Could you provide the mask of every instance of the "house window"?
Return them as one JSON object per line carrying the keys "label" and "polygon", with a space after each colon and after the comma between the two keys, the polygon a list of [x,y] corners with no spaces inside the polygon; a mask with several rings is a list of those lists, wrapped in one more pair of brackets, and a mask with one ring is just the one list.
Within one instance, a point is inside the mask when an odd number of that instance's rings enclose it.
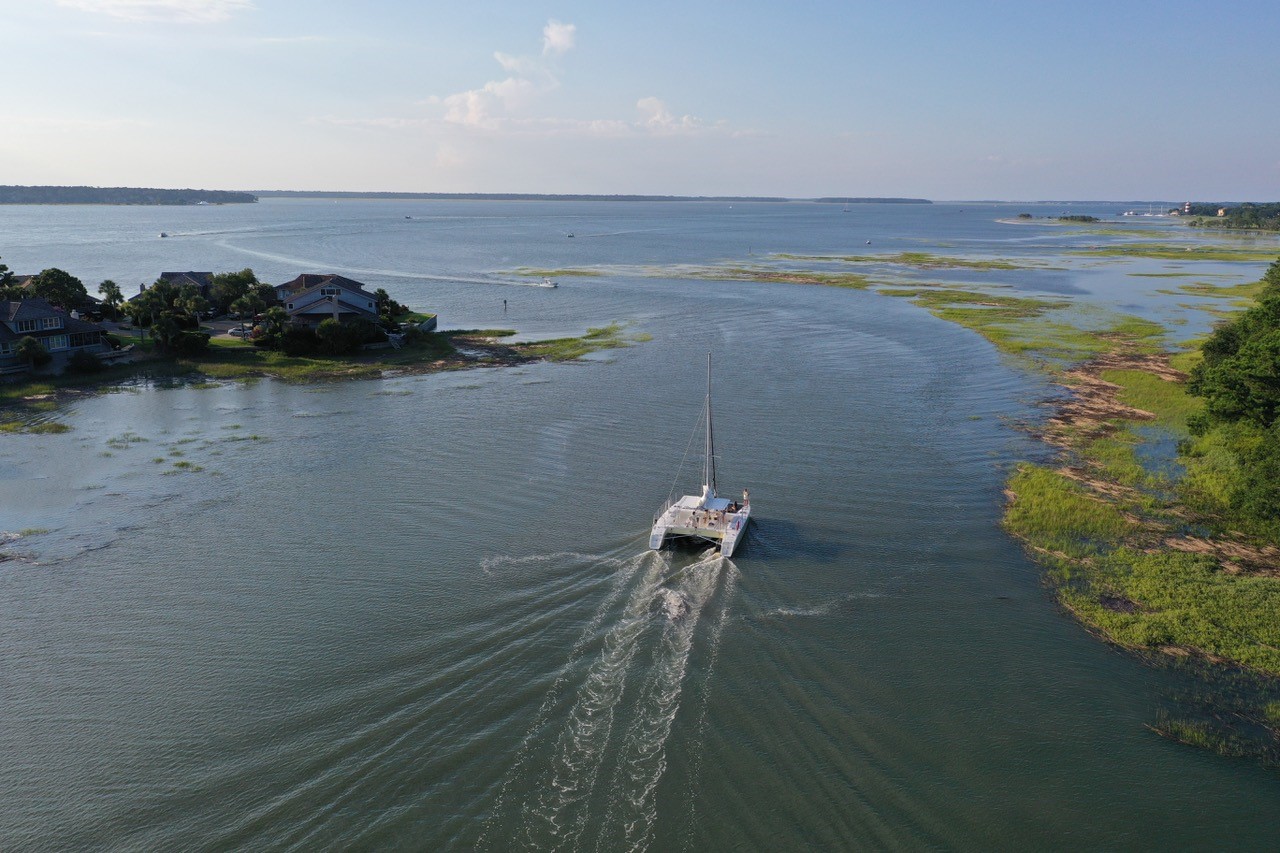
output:
{"label": "house window", "polygon": [[37,321],[33,319],[31,320],[21,320],[16,322],[16,331],[19,333],[37,331]]}
{"label": "house window", "polygon": [[294,308],[294,303],[290,302],[291,303],[287,303],[287,310],[293,310]]}
{"label": "house window", "polygon": [[52,336],[46,339],[46,346],[48,350],[53,351],[67,349],[69,345],[68,336],[64,334]]}
{"label": "house window", "polygon": [[55,317],[47,317],[41,319],[42,326],[40,327],[47,330],[50,329],[62,328],[62,323],[61,318]]}
{"label": "house window", "polygon": [[72,348],[77,348],[98,345],[101,341],[100,332],[73,333],[70,337],[70,344]]}
{"label": "house window", "polygon": [[7,355],[12,354],[14,344],[10,341],[6,341],[4,342],[0,342],[0,355]]}
{"label": "house window", "polygon": [[373,309],[374,305],[372,302],[368,302],[367,305],[369,309]]}
{"label": "house window", "polygon": [[326,296],[335,296],[339,294],[339,289],[332,287],[321,288],[320,294]]}

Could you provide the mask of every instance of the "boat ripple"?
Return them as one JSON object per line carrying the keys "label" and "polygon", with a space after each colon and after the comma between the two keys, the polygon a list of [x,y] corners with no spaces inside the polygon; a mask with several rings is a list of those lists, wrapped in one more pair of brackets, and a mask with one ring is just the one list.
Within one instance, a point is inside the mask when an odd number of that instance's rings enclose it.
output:
{"label": "boat ripple", "polygon": [[614,793],[599,835],[597,846],[602,849],[642,849],[647,848],[657,813],[655,792],[667,766],[665,749],[680,703],[686,671],[700,614],[711,598],[725,562],[716,555],[703,560],[683,572],[675,589],[663,592],[678,594],[683,606],[673,615],[664,596],[663,615],[667,617],[655,659],[637,704],[637,713],[621,746],[622,755],[615,772],[611,789]]}

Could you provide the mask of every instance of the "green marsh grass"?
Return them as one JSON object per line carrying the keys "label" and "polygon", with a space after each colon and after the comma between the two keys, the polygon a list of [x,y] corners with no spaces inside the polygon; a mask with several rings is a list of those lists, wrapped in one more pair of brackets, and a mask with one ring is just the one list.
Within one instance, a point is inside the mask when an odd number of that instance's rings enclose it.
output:
{"label": "green marsh grass", "polygon": [[1278,248],[1264,249],[1216,245],[1196,245],[1136,242],[1127,244],[1066,250],[1068,254],[1090,257],[1137,257],[1164,260],[1189,261],[1212,261],[1235,262],[1274,261],[1280,252]]}
{"label": "green marsh grass", "polygon": [[1017,498],[1009,504],[1004,521],[1007,529],[1037,548],[1074,557],[1092,556],[1103,546],[1115,544],[1135,530],[1136,525],[1114,506],[1091,495],[1078,483],[1053,470],[1024,462],[1016,470],[1008,485]]}
{"label": "green marsh grass", "polygon": [[513,274],[522,276],[544,278],[575,277],[599,277],[605,274],[600,270],[577,268],[555,268],[547,269],[524,267],[519,267],[513,270]]}
{"label": "green marsh grass", "polygon": [[877,255],[814,255],[779,253],[770,256],[775,259],[857,264],[874,263],[930,269],[1011,270],[1048,268],[1045,263],[1032,261],[1013,261],[1005,259],[977,259],[940,255],[924,252],[900,252],[895,254]]}
{"label": "green marsh grass", "polygon": [[1137,370],[1108,370],[1101,373],[1101,378],[1121,387],[1118,397],[1122,403],[1155,415],[1156,423],[1179,433],[1185,433],[1188,417],[1203,410],[1203,402],[1187,393],[1184,383],[1166,380],[1153,374]]}

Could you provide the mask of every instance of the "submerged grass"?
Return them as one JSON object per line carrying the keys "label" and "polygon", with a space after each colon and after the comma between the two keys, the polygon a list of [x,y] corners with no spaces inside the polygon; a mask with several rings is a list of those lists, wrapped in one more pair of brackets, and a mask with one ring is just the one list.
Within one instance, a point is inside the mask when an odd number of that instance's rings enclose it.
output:
{"label": "submerged grass", "polygon": [[1159,324],[1126,315],[1100,315],[1094,328],[1083,327],[1081,313],[1068,301],[1012,296],[939,287],[924,288],[883,288],[877,291],[884,295],[908,298],[940,318],[968,328],[980,334],[1003,352],[1026,359],[1042,369],[1060,370],[1073,363],[1101,354],[1121,345],[1134,349],[1154,349],[1165,330]]}
{"label": "submerged grass", "polygon": [[875,283],[865,275],[850,273],[832,273],[813,271],[792,271],[763,267],[729,266],[700,268],[682,271],[681,277],[701,280],[724,281],[749,281],[771,283],[804,284],[853,289],[864,289]]}
{"label": "submerged grass", "polygon": [[1148,243],[1137,242],[1125,244],[1067,250],[1069,254],[1092,257],[1136,257],[1165,260],[1247,262],[1252,261],[1271,261],[1275,260],[1280,247],[1265,249],[1246,247],[1215,245],[1195,245],[1160,243],[1154,242]]}
{"label": "submerged grass", "polygon": [[526,267],[518,267],[512,271],[515,275],[540,278],[563,277],[598,277],[605,274],[599,270],[580,268],[551,268],[547,269]]}
{"label": "submerged grass", "polygon": [[915,267],[925,269],[1017,270],[1024,269],[1047,269],[1047,263],[1032,261],[1013,261],[1006,259],[978,259],[941,255],[925,252],[900,252],[895,254],[873,255],[813,255],[780,253],[770,256],[776,259],[858,264],[865,263],[874,263]]}
{"label": "submerged grass", "polygon": [[636,336],[629,338],[624,336],[622,324],[612,323],[606,327],[591,328],[583,337],[555,339],[516,345],[521,353],[534,358],[555,361],[564,361],[576,359],[596,351],[626,347],[642,336]]}

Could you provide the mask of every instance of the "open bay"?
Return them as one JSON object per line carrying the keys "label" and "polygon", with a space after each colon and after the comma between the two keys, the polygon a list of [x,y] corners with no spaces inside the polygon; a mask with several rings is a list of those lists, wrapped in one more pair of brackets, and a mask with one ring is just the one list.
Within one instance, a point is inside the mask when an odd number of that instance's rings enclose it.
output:
{"label": "open bay", "polygon": [[[1055,606],[1037,568],[999,528],[1004,478],[1013,463],[1045,452],[1013,424],[1035,418],[1046,388],[973,334],[906,302],[869,291],[682,278],[681,269],[750,264],[769,253],[840,255],[931,251],[1047,265],[1009,272],[919,270],[897,275],[1003,284],[1204,329],[1207,317],[1156,291],[1171,281],[1129,274],[1187,270],[1171,262],[1062,259],[1069,249],[1124,240],[1067,228],[996,223],[1023,210],[1058,214],[1061,206],[732,204],[269,200],[253,206],[181,208],[0,208],[0,256],[20,274],[58,265],[88,284],[112,277],[129,294],[164,270],[251,268],[271,283],[305,272],[341,272],[442,317],[445,328],[510,327],[529,337],[574,334],[615,320],[653,340],[570,363],[314,385],[265,382],[136,387],[76,401],[55,414],[70,433],[0,436],[0,530],[48,529],[14,542],[0,573],[0,846],[8,848],[417,848],[724,849],[867,848],[1260,848],[1275,843],[1267,819],[1280,794],[1275,772],[1163,741],[1145,727],[1176,678],[1095,641]],[[644,551],[650,515],[666,495],[701,405],[702,362],[714,352],[721,484],[752,489],[754,529],[733,561]],[[1263,265],[1199,263],[1194,271],[1227,283],[1255,279]],[[594,270],[543,290],[516,268]]]}

